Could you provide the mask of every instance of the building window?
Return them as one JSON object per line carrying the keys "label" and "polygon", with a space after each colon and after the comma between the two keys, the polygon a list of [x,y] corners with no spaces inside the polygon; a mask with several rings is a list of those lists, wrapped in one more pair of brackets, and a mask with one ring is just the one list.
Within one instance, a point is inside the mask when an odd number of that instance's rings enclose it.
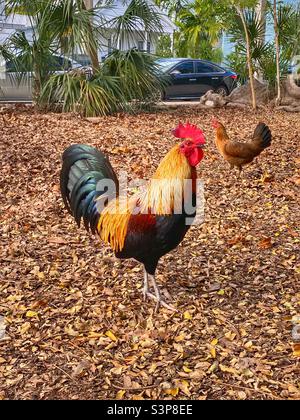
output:
{"label": "building window", "polygon": [[112,48],[112,41],[110,37],[107,41],[108,53],[109,55],[111,53],[113,49]]}
{"label": "building window", "polygon": [[151,44],[149,40],[147,43],[147,52],[150,53],[151,51]]}
{"label": "building window", "polygon": [[143,51],[144,49],[144,41],[138,41],[138,49],[139,51]]}

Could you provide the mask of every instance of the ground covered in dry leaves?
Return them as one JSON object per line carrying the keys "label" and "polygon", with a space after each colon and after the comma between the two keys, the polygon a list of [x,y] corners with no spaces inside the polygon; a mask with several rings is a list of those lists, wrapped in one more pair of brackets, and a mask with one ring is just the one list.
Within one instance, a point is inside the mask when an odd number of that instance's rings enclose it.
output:
{"label": "ground covered in dry leaves", "polygon": [[[116,116],[104,118],[95,123],[68,115],[44,115],[20,109],[3,109],[0,114],[0,139],[1,161],[0,184],[1,233],[0,254],[1,271],[0,296],[0,399],[255,399],[296,399],[300,397],[300,344],[296,342],[297,318],[300,314],[299,257],[299,119],[298,115],[266,111],[253,115],[249,112],[223,110],[216,112],[233,138],[249,138],[259,119],[270,125],[274,136],[273,145],[238,180],[218,154],[213,142],[213,132],[209,122],[213,113],[190,109],[134,116]],[[59,189],[60,156],[64,149],[72,143],[83,142],[100,148],[108,154],[113,165],[118,171],[127,170],[132,177],[149,177],[175,140],[170,133],[180,119],[198,124],[206,131],[208,145],[205,158],[198,169],[199,175],[205,182],[206,208],[205,224],[192,227],[180,247],[162,259],[159,265],[157,279],[166,295],[168,290],[179,312],[175,314],[163,308],[155,315],[153,302],[142,302],[142,269],[135,261],[117,261],[108,247],[77,227],[63,207]]]}

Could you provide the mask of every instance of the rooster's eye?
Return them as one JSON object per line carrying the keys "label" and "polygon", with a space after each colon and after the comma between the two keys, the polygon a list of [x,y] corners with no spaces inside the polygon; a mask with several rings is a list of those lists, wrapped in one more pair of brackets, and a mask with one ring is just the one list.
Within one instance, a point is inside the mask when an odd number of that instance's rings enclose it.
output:
{"label": "rooster's eye", "polygon": [[186,144],[187,146],[191,146],[192,144],[192,142],[191,141],[187,141]]}

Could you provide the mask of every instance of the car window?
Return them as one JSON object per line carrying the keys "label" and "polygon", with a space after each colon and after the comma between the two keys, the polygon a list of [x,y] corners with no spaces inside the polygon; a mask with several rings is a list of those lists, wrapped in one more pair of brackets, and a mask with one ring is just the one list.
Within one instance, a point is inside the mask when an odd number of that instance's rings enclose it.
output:
{"label": "car window", "polygon": [[18,64],[16,62],[12,61],[7,61],[6,64],[6,71],[9,72],[28,72],[32,71],[32,67],[30,64],[22,63],[19,59]]}
{"label": "car window", "polygon": [[[60,71],[67,70],[73,67],[70,60],[60,56],[53,56],[49,59],[49,63],[48,63],[50,72],[51,71]],[[23,65],[19,64],[17,67],[15,61],[7,61],[6,64],[6,71],[9,72],[18,72],[16,71],[24,72],[28,72],[32,71],[32,66],[30,65]]]}
{"label": "car window", "polygon": [[216,66],[213,65],[208,63],[197,62],[196,65],[196,73],[208,73],[217,72],[221,72],[222,70]]}
{"label": "car window", "polygon": [[49,65],[49,70],[52,71],[60,71],[69,69],[73,66],[71,66],[71,61],[65,58],[66,57],[56,56],[52,56]]}
{"label": "car window", "polygon": [[194,73],[194,71],[193,62],[183,62],[174,68],[174,70],[178,71],[182,74],[185,74]]}
{"label": "car window", "polygon": [[174,65],[180,62],[180,60],[178,60],[171,58],[173,59],[160,59],[156,60],[156,64],[160,67],[163,72],[165,72],[172,68],[173,68]]}
{"label": "car window", "polygon": [[16,67],[14,62],[10,61],[6,62],[6,71],[9,72],[16,72]]}

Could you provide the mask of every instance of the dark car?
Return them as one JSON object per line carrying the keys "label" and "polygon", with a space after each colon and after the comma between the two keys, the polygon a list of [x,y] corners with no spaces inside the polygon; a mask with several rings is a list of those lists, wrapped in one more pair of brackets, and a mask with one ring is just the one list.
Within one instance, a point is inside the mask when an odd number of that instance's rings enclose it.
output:
{"label": "dark car", "polygon": [[168,84],[165,88],[164,99],[186,99],[199,98],[208,91],[211,90],[225,96],[231,93],[231,92],[237,85],[237,74],[229,70],[225,69],[214,63],[205,60],[193,59],[168,58],[164,59],[158,59],[156,62],[164,76],[168,75]]}

